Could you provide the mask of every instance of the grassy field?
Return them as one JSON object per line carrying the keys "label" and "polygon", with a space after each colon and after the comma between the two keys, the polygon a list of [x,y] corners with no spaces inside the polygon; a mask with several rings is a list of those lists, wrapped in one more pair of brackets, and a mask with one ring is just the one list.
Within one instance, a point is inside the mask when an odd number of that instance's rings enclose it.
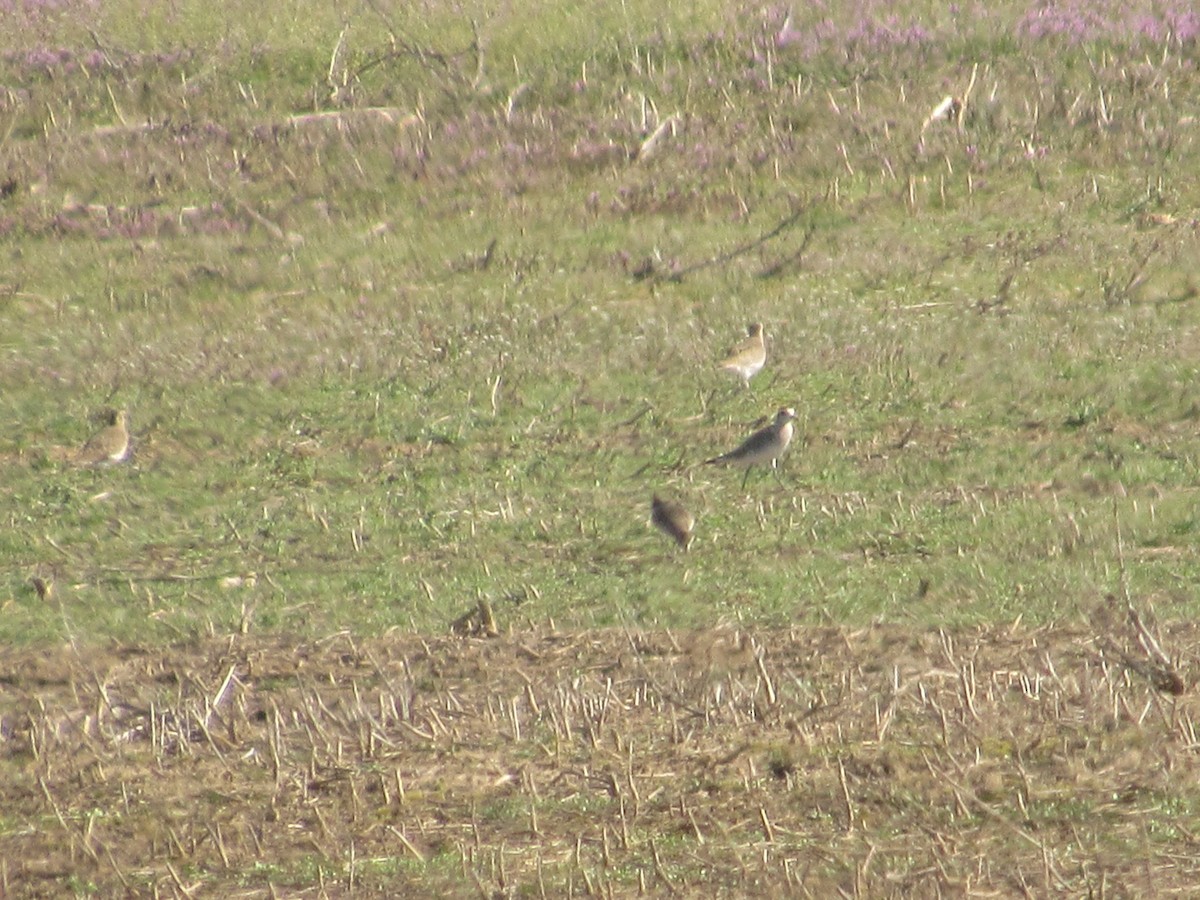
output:
{"label": "grassy field", "polygon": [[[48,765],[39,733],[68,743],[75,723],[105,767],[124,757],[181,777],[191,757],[150,738],[165,705],[192,723],[188,747],[237,779],[228,757],[245,740],[260,774],[283,714],[296,727],[329,684],[392,696],[382,669],[342,677],[328,646],[372,640],[379,658],[407,659],[429,640],[463,667],[486,645],[551,693],[573,690],[569,667],[540,667],[521,648],[567,640],[588,673],[626,644],[667,647],[727,628],[751,634],[762,662],[679,708],[702,730],[730,696],[747,700],[705,742],[730,741],[761,713],[767,757],[812,704],[822,674],[851,681],[878,648],[847,637],[889,628],[914,643],[960,638],[994,663],[987,678],[1046,678],[1054,700],[1087,695],[1080,716],[1100,730],[1111,715],[1172,760],[1196,753],[1186,692],[1146,731],[1165,671],[1190,685],[1196,638],[1181,625],[1197,613],[1198,301],[1200,18],[1186,3],[843,4],[830,6],[620,3],[593,10],[555,3],[279,4],[268,17],[249,4],[27,1],[6,7],[0,45],[0,391],[0,644],[8,648],[0,736],[14,787],[34,803],[0,822],[0,843],[70,831],[76,892],[134,889],[367,890],[354,873],[355,832],[330,834],[285,877],[247,849],[202,860],[166,837],[108,860],[90,837],[90,808],[121,819],[109,793],[67,810],[68,764]],[[668,876],[639,851],[628,879],[583,877],[591,862],[557,860],[551,876],[522,856],[516,888],[483,871],[482,846],[502,868],[509,832],[440,840],[453,865],[427,847],[402,863],[407,876],[443,890],[619,893],[659,879],[685,893],[704,886],[688,840],[742,844],[750,804],[725,827],[671,833]],[[1122,844],[1110,874],[1065,872],[1062,845],[1032,830],[1007,787],[958,810],[1053,858],[1031,891],[1143,893],[1189,883],[1181,869],[1135,885],[1125,877],[1159,830],[1193,839],[1197,794],[1170,770],[1160,788],[1183,791],[1175,804],[1138,805],[1142,837]],[[799,411],[797,436],[776,478],[704,466],[787,405]],[[972,745],[925,734],[950,755],[903,770],[965,774],[972,752],[1026,766],[1001,735],[1037,730],[1004,708]],[[114,409],[129,410],[134,455],[120,466],[79,467],[75,453]],[[747,390],[715,366],[752,320],[766,324],[769,362]],[[380,762],[333,739],[275,764],[272,805],[285,803],[280,769],[336,760],[358,778]],[[811,734],[793,751],[853,795],[854,777],[829,766],[867,738],[847,721],[834,746]],[[678,499],[698,517],[687,555],[647,525],[652,492]],[[869,896],[903,889],[850,852],[814,883]],[[235,696],[248,728],[198,747],[213,717],[178,705]],[[325,678],[276,674],[253,687],[252,658],[275,651],[321,660]],[[688,742],[637,721],[653,748],[645,772],[673,772]],[[546,735],[485,746],[510,774],[549,745]],[[133,695],[140,725],[116,728],[105,692],[111,678]],[[889,689],[908,700],[933,670],[970,680],[954,653]],[[1048,644],[1080,670],[1064,675],[1034,651],[1009,664],[1011,641]],[[755,837],[821,847],[829,819]],[[627,705],[688,673],[641,680],[639,662],[621,683]],[[1120,740],[1093,754],[1119,793],[1127,748]],[[919,889],[1019,885],[945,870]],[[480,731],[495,723],[498,693],[464,693]],[[767,865],[766,881],[722,881],[731,893],[803,882]],[[837,635],[838,657],[821,664],[799,650],[814,635]],[[435,673],[427,683],[444,713],[458,694]],[[755,706],[769,680],[809,685]],[[1049,755],[1046,791],[1067,793],[1058,755]],[[760,765],[742,778],[751,800],[773,776]],[[1160,623],[1174,634],[1162,659],[1148,646]],[[749,867],[759,848],[710,863]],[[897,845],[903,822],[871,818]],[[151,659],[133,682],[124,655]],[[930,117],[951,96],[962,114]],[[915,849],[912,872],[939,864]],[[953,815],[921,833],[955,832]],[[1088,691],[1115,692],[1105,713]]]}

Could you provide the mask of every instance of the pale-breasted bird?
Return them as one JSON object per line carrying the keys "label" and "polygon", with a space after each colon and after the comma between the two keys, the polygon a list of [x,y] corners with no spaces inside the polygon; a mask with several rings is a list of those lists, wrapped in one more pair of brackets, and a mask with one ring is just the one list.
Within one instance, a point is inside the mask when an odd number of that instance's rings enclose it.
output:
{"label": "pale-breasted bird", "polygon": [[742,381],[744,387],[748,388],[750,379],[764,367],[766,359],[766,352],[763,325],[759,323],[750,323],[747,328],[748,336],[732,349],[729,356],[718,364],[718,368],[735,375]]}
{"label": "pale-breasted bird", "polygon": [[114,413],[112,423],[99,431],[90,438],[79,453],[77,460],[81,465],[109,465],[124,461],[129,456],[130,444],[128,429],[128,413],[124,410],[119,410]]}
{"label": "pale-breasted bird", "polygon": [[705,464],[721,464],[742,467],[747,470],[742,482],[743,489],[751,467],[760,464],[770,464],[772,471],[778,480],[777,467],[778,460],[786,450],[792,438],[794,429],[792,424],[796,417],[795,409],[789,408],[780,408],[771,424],[753,433],[740,445],[732,451],[707,460]]}

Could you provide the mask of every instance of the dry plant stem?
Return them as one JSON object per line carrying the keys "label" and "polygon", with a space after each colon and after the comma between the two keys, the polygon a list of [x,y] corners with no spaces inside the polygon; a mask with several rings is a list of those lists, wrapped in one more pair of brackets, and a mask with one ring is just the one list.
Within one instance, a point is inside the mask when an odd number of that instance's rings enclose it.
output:
{"label": "dry plant stem", "polygon": [[855,819],[854,810],[846,777],[845,767],[843,761],[840,757],[838,760],[838,773],[842,796],[845,805],[846,819],[846,831],[848,834],[853,832]]}
{"label": "dry plant stem", "polygon": [[645,160],[654,154],[667,131],[674,133],[681,120],[679,114],[672,114],[660,123],[655,129],[643,142],[639,147],[635,155],[636,160]]}

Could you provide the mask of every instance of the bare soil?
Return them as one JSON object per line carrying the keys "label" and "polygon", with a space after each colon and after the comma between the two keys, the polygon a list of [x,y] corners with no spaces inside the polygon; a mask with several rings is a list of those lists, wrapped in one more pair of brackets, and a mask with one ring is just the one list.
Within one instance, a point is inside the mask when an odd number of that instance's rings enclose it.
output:
{"label": "bare soil", "polygon": [[1147,896],[1185,891],[1200,883],[1200,751],[1192,686],[1200,629],[1182,624],[1156,632],[1168,659],[1158,656],[1150,634],[1112,604],[1100,607],[1090,627],[994,628],[950,633],[893,626],[752,631],[558,633],[554,629],[429,637],[401,633],[361,640],[342,633],[314,643],[238,635],[183,646],[0,651],[0,876],[4,895],[375,896],[759,895],[862,896]]}

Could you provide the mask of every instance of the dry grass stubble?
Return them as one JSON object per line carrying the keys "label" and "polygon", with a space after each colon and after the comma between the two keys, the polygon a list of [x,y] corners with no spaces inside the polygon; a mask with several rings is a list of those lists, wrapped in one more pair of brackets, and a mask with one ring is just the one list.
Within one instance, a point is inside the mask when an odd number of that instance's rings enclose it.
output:
{"label": "dry grass stubble", "polygon": [[[6,897],[58,896],[63,889],[258,896],[281,890],[381,896],[414,891],[483,896],[662,893],[691,896],[785,890],[803,895],[885,896],[1169,893],[1200,880],[1194,834],[1198,805],[1194,694],[1158,693],[1135,629],[1112,615],[1096,620],[1103,637],[1076,629],[1006,627],[951,633],[890,626],[769,631],[506,633],[491,639],[400,635],[360,641],[344,633],[301,645],[276,637],[238,637],[164,649],[124,647],[82,657],[71,650],[4,652],[0,719],[0,856]],[[1174,625],[1162,640],[1180,672],[1193,672],[1200,628]]]}

